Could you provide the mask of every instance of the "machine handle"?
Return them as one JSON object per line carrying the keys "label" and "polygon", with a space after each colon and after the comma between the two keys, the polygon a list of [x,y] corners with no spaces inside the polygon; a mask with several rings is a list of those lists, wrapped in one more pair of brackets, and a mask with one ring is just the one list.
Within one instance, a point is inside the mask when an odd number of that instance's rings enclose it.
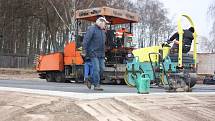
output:
{"label": "machine handle", "polygon": [[[158,53],[152,52],[154,53],[149,53],[149,57],[151,65],[153,72],[154,78],[156,79],[155,71],[154,71],[151,58],[151,55],[159,55],[160,59],[161,57],[162,59],[163,60],[162,56],[160,53]],[[166,75],[168,85],[170,86],[170,83],[168,77],[166,73],[165,67],[163,63],[163,61],[161,62],[162,63],[164,75]]]}

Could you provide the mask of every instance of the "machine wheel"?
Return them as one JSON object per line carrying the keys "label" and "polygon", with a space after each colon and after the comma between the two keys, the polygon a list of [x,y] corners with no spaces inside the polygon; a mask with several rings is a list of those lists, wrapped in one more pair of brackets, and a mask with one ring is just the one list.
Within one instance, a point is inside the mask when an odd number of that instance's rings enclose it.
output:
{"label": "machine wheel", "polygon": [[135,84],[130,84],[128,81],[128,73],[127,68],[124,75],[124,80],[127,85],[131,87],[135,87]]}
{"label": "machine wheel", "polygon": [[195,73],[191,73],[185,72],[184,75],[184,80],[187,86],[191,88],[196,84],[196,78],[197,78]]}
{"label": "machine wheel", "polygon": [[187,86],[184,79],[179,77],[180,76],[173,76],[169,78],[170,84],[169,91],[173,92],[177,92],[186,91],[186,89],[185,89]]}
{"label": "machine wheel", "polygon": [[170,87],[173,88],[171,89],[176,91],[181,90],[185,90],[183,91],[188,92],[192,91],[192,87],[195,86],[197,77],[197,74],[195,73],[190,73],[189,71],[185,71],[183,72],[174,74],[169,77]]}
{"label": "machine wheel", "polygon": [[51,72],[50,72],[46,74],[46,78],[47,82],[55,82],[54,74]]}
{"label": "machine wheel", "polygon": [[185,81],[186,85],[189,86],[190,86],[190,88],[194,87],[196,83],[196,79],[192,78],[191,77],[190,81]]}
{"label": "machine wheel", "polygon": [[78,82],[84,82],[84,74],[83,70],[79,68],[80,69],[77,69],[75,73],[76,75],[75,81]]}
{"label": "machine wheel", "polygon": [[55,74],[55,78],[56,82],[61,83],[65,83],[66,81],[65,76],[63,72],[56,72]]}
{"label": "machine wheel", "polygon": [[42,79],[46,79],[46,74],[44,73],[39,73],[39,78]]}
{"label": "machine wheel", "polygon": [[115,83],[118,85],[122,84],[122,80],[118,79],[117,80],[116,78]]}

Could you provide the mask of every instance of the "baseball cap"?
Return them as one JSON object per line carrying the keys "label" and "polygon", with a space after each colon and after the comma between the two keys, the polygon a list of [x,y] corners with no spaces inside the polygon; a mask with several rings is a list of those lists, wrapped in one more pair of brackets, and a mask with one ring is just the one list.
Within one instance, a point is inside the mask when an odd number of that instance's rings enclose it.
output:
{"label": "baseball cap", "polygon": [[106,19],[105,17],[100,17],[96,20],[103,20],[105,23],[109,23]]}

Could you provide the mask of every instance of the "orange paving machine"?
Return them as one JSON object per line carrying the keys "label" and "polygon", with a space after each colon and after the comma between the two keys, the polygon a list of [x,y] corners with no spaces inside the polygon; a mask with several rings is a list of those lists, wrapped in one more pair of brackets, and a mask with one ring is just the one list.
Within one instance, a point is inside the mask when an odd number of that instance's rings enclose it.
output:
{"label": "orange paving machine", "polygon": [[[45,79],[49,82],[64,82],[68,80],[83,81],[84,73],[83,59],[81,55],[81,51],[77,49],[77,46],[82,45],[82,41],[84,35],[80,35],[84,33],[79,31],[82,20],[91,22],[95,22],[98,16],[105,16],[110,23],[107,28],[107,32],[106,33],[107,37],[106,44],[106,64],[105,62],[106,67],[104,73],[104,78],[103,82],[114,82],[119,84],[124,81],[124,74],[126,70],[126,58],[129,53],[133,50],[135,46],[132,40],[133,36],[132,31],[132,23],[138,23],[139,17],[136,13],[132,13],[125,10],[116,9],[108,7],[102,7],[98,8],[94,8],[81,10],[76,10],[76,40],[70,42],[66,44],[64,48],[64,52],[58,52],[52,53],[45,55],[40,55],[37,61],[36,68],[41,78]],[[129,27],[129,31],[125,28],[121,25],[126,25],[126,27]]]}
{"label": "orange paving machine", "polygon": [[70,42],[68,43],[67,43],[64,49],[64,52],[60,52],[52,53],[45,55],[40,55],[37,61],[36,68],[37,71],[39,72],[40,78],[45,79],[49,82],[66,82],[66,80],[74,78],[75,79],[79,79],[82,77],[78,76],[78,73],[82,73],[83,68],[82,63],[83,65],[83,59],[80,52],[76,50],[76,46],[75,42]]}

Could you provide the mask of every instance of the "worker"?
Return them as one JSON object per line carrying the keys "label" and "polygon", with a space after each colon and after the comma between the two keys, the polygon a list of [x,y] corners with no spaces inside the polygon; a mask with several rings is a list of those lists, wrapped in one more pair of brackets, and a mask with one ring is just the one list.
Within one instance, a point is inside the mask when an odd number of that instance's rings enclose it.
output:
{"label": "worker", "polygon": [[124,28],[122,28],[116,31],[116,48],[120,47],[124,47],[124,45],[125,33],[128,31]]}
{"label": "worker", "polygon": [[122,28],[116,31],[116,37],[118,38],[122,38],[124,33],[128,31],[124,28]]}
{"label": "worker", "polygon": [[[182,30],[184,31],[183,35],[183,39],[182,52],[184,53],[188,53],[190,50],[192,44],[192,40],[194,39],[193,35],[194,31],[195,31],[193,27],[188,28],[190,29]],[[167,42],[167,43],[171,43],[173,41],[174,43],[170,51],[174,53],[178,53],[179,47],[179,35],[177,31]]]}
{"label": "worker", "polygon": [[[89,27],[83,40],[83,54],[81,55],[87,55],[89,58],[92,64],[93,69],[92,78],[91,82],[90,82],[86,84],[93,84],[94,86],[94,90],[103,91],[103,87],[102,89],[100,85],[101,79],[100,77],[102,76],[105,66],[104,64],[105,52],[105,42],[106,36],[104,31],[105,29],[106,23],[110,23],[104,18],[106,17],[100,17],[96,20],[96,24]],[[91,85],[87,85],[89,86]]]}

